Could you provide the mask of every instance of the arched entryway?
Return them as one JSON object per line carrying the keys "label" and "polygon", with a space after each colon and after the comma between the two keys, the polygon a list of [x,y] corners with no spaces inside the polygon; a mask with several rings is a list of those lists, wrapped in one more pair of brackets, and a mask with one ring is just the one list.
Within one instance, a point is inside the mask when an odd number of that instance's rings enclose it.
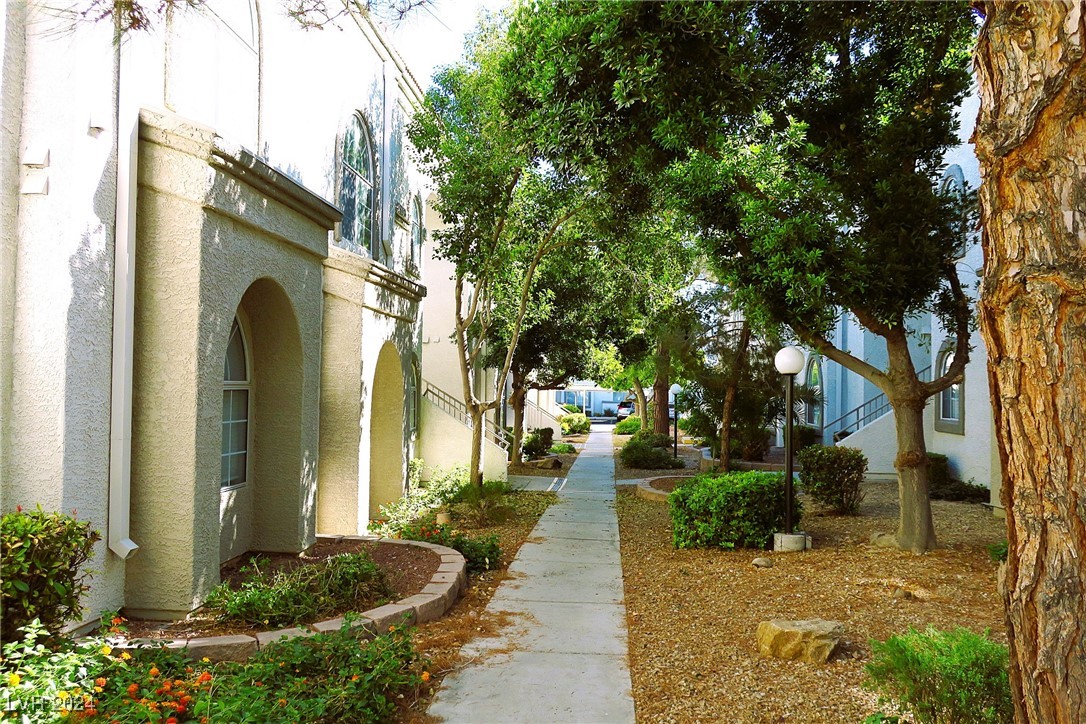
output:
{"label": "arched entryway", "polygon": [[296,315],[284,290],[271,279],[259,279],[245,292],[234,316],[223,362],[222,416],[219,491],[219,557],[222,562],[249,550],[290,551],[297,549],[300,511],[303,497],[303,471],[301,431],[303,396],[303,357]]}
{"label": "arched entryway", "polygon": [[390,342],[386,342],[379,354],[374,375],[370,423],[370,471],[369,516],[371,520],[379,517],[379,506],[395,501],[403,495],[406,472],[406,464],[404,448],[404,410],[405,388],[401,360],[396,347]]}

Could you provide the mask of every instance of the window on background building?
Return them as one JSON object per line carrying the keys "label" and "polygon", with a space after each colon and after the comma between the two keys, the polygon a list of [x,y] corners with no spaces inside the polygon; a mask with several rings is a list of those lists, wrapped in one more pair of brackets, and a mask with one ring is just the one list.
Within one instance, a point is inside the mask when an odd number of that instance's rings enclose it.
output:
{"label": "window on background building", "polygon": [[416,433],[419,427],[419,412],[421,400],[420,397],[421,388],[420,381],[420,369],[417,357],[412,362],[410,371],[407,377],[406,404],[406,415],[410,434]]}
{"label": "window on background building", "polygon": [[221,462],[221,488],[241,486],[247,482],[247,458],[249,435],[250,379],[245,338],[241,326],[235,316],[232,326],[224,363]]}
{"label": "window on background building", "polygon": [[[952,385],[939,393],[937,413],[934,426],[937,431],[959,434],[964,434],[964,411],[962,403],[962,384],[964,380]],[[948,372],[955,358],[955,353],[953,347],[945,346],[937,363],[937,372],[940,377]]]}
{"label": "window on background building", "polygon": [[[810,391],[821,394],[821,380],[820,357],[815,355],[809,360],[804,380],[804,384]],[[805,406],[804,423],[811,426],[822,428],[822,406],[821,401],[817,403],[810,403]]]}
{"label": "window on background building", "polygon": [[944,172],[940,187],[941,193],[952,196],[961,206],[960,215],[955,232],[957,246],[955,252],[956,257],[965,256],[968,243],[968,212],[965,205],[968,190],[965,180],[963,171],[959,165],[951,164]]}
{"label": "window on background building", "polygon": [[422,247],[424,239],[424,230],[422,218],[422,206],[420,198],[416,197],[412,204],[410,220],[411,256],[412,263],[417,267],[421,264]]}
{"label": "window on background building", "polygon": [[345,131],[341,153],[341,175],[340,202],[343,212],[341,224],[341,239],[344,247],[359,253],[368,252],[378,259],[379,242],[375,241],[375,168],[371,139],[367,126],[359,115],[353,115]]}

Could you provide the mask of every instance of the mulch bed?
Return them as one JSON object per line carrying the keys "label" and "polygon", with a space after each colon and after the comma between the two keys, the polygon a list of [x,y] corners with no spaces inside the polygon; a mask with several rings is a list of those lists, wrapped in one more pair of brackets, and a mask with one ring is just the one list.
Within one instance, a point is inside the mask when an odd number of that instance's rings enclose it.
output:
{"label": "mulch bed", "polygon": [[678,485],[689,480],[691,476],[685,476],[683,477],[672,477],[656,479],[650,482],[650,486],[655,489],[668,493],[673,492]]}
{"label": "mulch bed", "polygon": [[[440,557],[430,550],[416,546],[368,541],[320,539],[302,554],[251,552],[237,557],[223,564],[220,569],[221,580],[236,588],[250,576],[241,570],[250,564],[255,557],[261,559],[260,570],[267,573],[292,570],[305,565],[312,565],[337,555],[365,551],[384,572],[397,600],[420,592],[428,583],[440,564]],[[173,622],[130,620],[127,624],[128,638],[145,638],[178,639],[235,634],[249,634],[261,629],[242,623],[223,623],[205,615],[198,610],[184,620]],[[349,611],[346,609],[329,614],[326,618],[334,618]]]}
{"label": "mulch bed", "polygon": [[[961,625],[1004,642],[1002,605],[996,591],[997,566],[990,561],[985,546],[1005,539],[1005,524],[982,505],[936,501],[931,504],[941,548],[921,556],[867,544],[872,533],[897,529],[897,483],[868,483],[860,517],[823,515],[810,503],[800,525],[813,536],[815,549],[801,553],[775,554],[761,551],[677,550],[672,546],[668,506],[623,492],[617,500],[629,635],[629,654],[638,719],[646,721],[815,722],[859,721],[877,708],[876,695],[862,688],[872,638],[883,640],[910,627],[952,629]],[[821,618],[842,622],[846,639],[830,664],[818,665],[760,658],[754,639],[758,622],[774,618],[795,619]],[[773,568],[755,569],[750,562],[757,556],[771,556]]]}
{"label": "mulch bed", "polygon": [[615,480],[621,480],[642,479],[657,476],[690,476],[698,474],[702,451],[689,445],[682,444],[678,445],[678,457],[684,461],[685,467],[680,469],[665,469],[657,470],[627,467],[622,461],[619,455],[619,451],[629,440],[631,436],[621,435],[613,435],[614,448]]}
{"label": "mulch bed", "polygon": [[552,455],[547,457],[557,458],[561,463],[561,467],[557,468],[537,468],[523,462],[517,465],[510,463],[507,468],[508,474],[513,475],[535,476],[544,477],[565,476],[578,456],[577,452],[569,454]]}

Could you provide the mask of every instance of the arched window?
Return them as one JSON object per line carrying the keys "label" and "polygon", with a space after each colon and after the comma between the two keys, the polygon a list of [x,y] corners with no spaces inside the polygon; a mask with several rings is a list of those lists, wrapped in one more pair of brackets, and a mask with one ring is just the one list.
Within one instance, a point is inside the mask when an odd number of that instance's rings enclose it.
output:
{"label": "arched window", "polygon": [[406,381],[406,416],[409,434],[415,434],[419,427],[420,394],[421,390],[419,362],[416,355],[412,362]]}
{"label": "arched window", "polygon": [[353,115],[344,134],[341,158],[341,178],[340,201],[342,207],[341,238],[344,246],[358,253],[368,250],[376,259],[377,246],[374,240],[375,193],[376,177],[371,138],[367,126],[359,115]]}
{"label": "arched window", "polygon": [[960,258],[965,255],[968,242],[968,212],[965,205],[966,201],[967,187],[962,169],[958,164],[951,164],[944,172],[940,187],[941,194],[949,196],[960,206],[959,216],[955,230],[955,256]]}
{"label": "arched window", "polygon": [[[959,434],[964,434],[964,410],[962,402],[962,380],[941,391],[938,397],[938,407],[935,422],[935,429],[938,431]],[[938,376],[944,376],[950,369],[955,357],[955,352],[952,346],[946,345],[941,352],[937,364]]]}
{"label": "arched window", "polygon": [[410,223],[411,251],[411,260],[414,265],[418,266],[421,262],[421,254],[424,237],[424,233],[422,219],[422,206],[420,198],[416,197],[412,204]]}
{"label": "arched window", "polygon": [[232,326],[224,362],[221,462],[221,488],[237,487],[246,483],[249,443],[250,375],[247,347],[242,328],[235,316]]}
{"label": "arched window", "polygon": [[[820,357],[814,354],[808,363],[803,385],[813,392],[821,394],[821,380]],[[809,403],[805,406],[804,423],[811,426],[821,428],[822,424],[822,405],[820,401]]]}

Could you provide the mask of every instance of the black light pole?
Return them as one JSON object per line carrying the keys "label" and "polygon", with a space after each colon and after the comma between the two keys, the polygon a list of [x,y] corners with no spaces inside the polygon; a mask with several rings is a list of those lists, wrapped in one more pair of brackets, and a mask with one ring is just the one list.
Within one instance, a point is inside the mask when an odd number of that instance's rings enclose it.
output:
{"label": "black light pole", "polygon": [[785,502],[785,533],[789,535],[793,533],[793,400],[794,377],[803,369],[804,357],[802,351],[795,347],[788,346],[780,350],[775,357],[775,368],[786,377],[785,392]]}
{"label": "black light pole", "polygon": [[678,416],[678,394],[683,390],[676,382],[669,389],[674,399],[674,411],[673,416],[674,432],[673,457],[677,460]]}

